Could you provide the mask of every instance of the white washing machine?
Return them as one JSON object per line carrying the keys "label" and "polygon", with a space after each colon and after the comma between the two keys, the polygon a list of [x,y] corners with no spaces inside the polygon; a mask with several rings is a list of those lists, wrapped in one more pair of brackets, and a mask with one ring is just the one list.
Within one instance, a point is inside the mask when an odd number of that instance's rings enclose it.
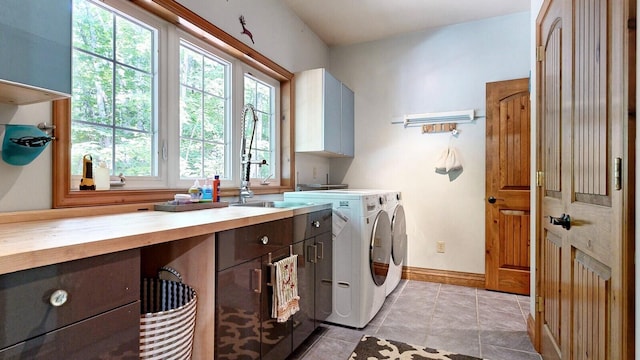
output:
{"label": "white washing machine", "polygon": [[405,262],[407,247],[407,242],[406,223],[404,210],[401,199],[401,192],[397,191],[392,191],[386,194],[385,210],[390,217],[391,225],[391,234],[392,242],[391,259],[386,284],[386,295],[389,295],[397,286],[401,280],[402,272],[402,268]]}
{"label": "white washing machine", "polygon": [[322,203],[331,203],[333,211],[333,299],[332,314],[327,318],[328,322],[356,328],[364,328],[382,307],[386,297],[386,280],[391,260],[391,224],[389,216],[384,209],[385,198],[384,194],[370,190],[322,190],[318,191],[284,192],[284,201],[298,201]]}

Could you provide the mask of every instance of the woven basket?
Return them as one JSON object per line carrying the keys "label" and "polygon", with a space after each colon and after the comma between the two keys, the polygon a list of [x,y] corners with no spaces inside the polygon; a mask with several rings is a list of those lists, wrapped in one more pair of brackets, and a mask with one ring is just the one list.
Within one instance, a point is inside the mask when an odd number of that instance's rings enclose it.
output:
{"label": "woven basket", "polygon": [[157,278],[146,278],[142,280],[141,296],[142,302],[141,307],[140,330],[140,358],[156,360],[165,359],[191,359],[195,322],[197,296],[194,289],[182,283],[182,279],[179,273],[171,268],[163,267],[158,271],[166,271],[177,277],[178,281],[174,281]]}

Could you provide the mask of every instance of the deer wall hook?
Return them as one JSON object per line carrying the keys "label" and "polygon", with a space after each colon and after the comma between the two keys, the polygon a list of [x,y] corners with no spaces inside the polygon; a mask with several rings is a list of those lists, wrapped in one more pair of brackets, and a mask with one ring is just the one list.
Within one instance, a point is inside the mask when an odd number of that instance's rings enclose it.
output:
{"label": "deer wall hook", "polygon": [[255,44],[252,33],[246,28],[246,22],[244,16],[241,15],[239,18],[240,24],[242,25],[243,31],[240,33],[247,35],[251,40],[253,44]]}

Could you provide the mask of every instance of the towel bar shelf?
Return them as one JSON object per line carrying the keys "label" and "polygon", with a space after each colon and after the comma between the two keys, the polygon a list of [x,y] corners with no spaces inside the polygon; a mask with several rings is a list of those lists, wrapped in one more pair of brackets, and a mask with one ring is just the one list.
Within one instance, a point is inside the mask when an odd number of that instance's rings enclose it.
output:
{"label": "towel bar shelf", "polygon": [[[271,286],[272,288],[275,281],[275,272],[273,271],[274,267],[274,265],[272,259],[272,254],[270,251],[268,254],[268,261],[267,265],[270,273],[269,276],[270,281],[266,283],[267,286]],[[293,245],[289,245],[289,256],[293,256]]]}

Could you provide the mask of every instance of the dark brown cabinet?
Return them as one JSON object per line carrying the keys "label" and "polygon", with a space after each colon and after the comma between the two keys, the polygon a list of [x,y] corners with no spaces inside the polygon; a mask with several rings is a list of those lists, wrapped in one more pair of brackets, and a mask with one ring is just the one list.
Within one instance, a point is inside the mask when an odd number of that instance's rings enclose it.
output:
{"label": "dark brown cabinet", "polygon": [[320,211],[294,216],[293,248],[295,253],[299,255],[298,264],[299,294],[301,298],[299,312],[293,315],[293,349],[297,348],[317,327],[324,320],[332,313],[332,238],[331,232],[332,224],[332,213],[330,209]]}
{"label": "dark brown cabinet", "polygon": [[284,359],[292,351],[291,321],[280,323],[271,318],[272,291],[269,285],[270,279],[269,260],[276,261],[289,255],[289,248],[291,244],[292,218],[280,220],[221,232],[216,235],[216,277],[215,354],[217,359]]}
{"label": "dark brown cabinet", "polygon": [[0,312],[5,326],[0,327],[0,359],[60,359],[125,358],[138,359],[139,326],[140,266],[139,250],[135,249],[122,252],[104,255],[21,271],[0,276]]}
{"label": "dark brown cabinet", "polygon": [[[226,231],[216,234],[216,278],[215,355],[217,359],[284,359],[298,347],[332,311],[331,277],[332,266],[331,209],[321,211],[298,215],[291,218]],[[273,289],[270,285],[271,277],[270,263],[289,256],[291,251],[298,255],[298,287],[300,310],[286,322],[280,323],[271,317]]]}

